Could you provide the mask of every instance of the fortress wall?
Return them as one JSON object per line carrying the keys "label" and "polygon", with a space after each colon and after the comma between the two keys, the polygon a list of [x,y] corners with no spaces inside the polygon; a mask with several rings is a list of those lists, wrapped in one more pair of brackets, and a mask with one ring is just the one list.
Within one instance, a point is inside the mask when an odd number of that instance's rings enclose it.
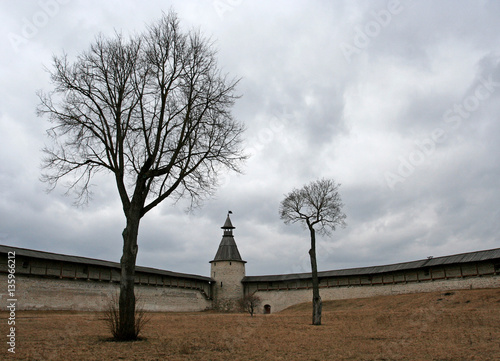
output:
{"label": "fortress wall", "polygon": [[[320,288],[320,294],[323,301],[344,299],[361,298],[384,295],[392,295],[412,293],[440,291],[463,289],[492,288],[500,288],[500,275],[488,275],[490,276],[469,277],[405,283],[393,284],[363,285],[359,285],[327,287]],[[272,313],[277,312],[296,304],[306,302],[312,302],[312,288],[307,289],[281,289],[259,290],[254,293],[262,299],[261,312],[263,312],[264,305],[270,305]]]}
{"label": "fortress wall", "polygon": [[[60,259],[47,259],[31,257],[21,254],[15,254],[15,293],[18,309],[25,310],[66,310],[89,311],[105,311],[113,297],[119,294],[120,270],[115,263],[90,259],[88,263],[76,263],[75,257],[49,254],[53,258],[57,257]],[[211,285],[201,277],[138,267],[135,276],[135,291],[147,311],[201,311],[211,307]],[[7,276],[9,272],[7,257],[0,257],[0,286],[0,302],[6,303],[7,298]]]}
{"label": "fortress wall", "polygon": [[[4,256],[0,257],[0,301],[7,305],[7,280],[7,275],[15,268],[15,288],[16,308],[23,310],[56,310],[101,311],[106,309],[112,297],[119,293],[119,263],[0,246]],[[245,263],[235,261],[213,261],[211,278],[140,267],[136,271],[136,292],[143,301],[145,309],[151,311],[201,311],[209,308],[230,309],[235,300],[245,294],[256,293],[262,300],[262,312],[265,305],[270,305],[273,313],[302,302],[311,302],[312,294],[311,274],[279,275],[246,277],[245,282],[240,282],[245,275]],[[477,288],[500,288],[500,249],[445,257],[435,260],[410,262],[403,264],[345,270],[322,272],[320,276],[320,292],[323,300],[331,300],[411,293]],[[15,262],[6,256],[16,250]]]}
{"label": "fortress wall", "polygon": [[[26,277],[35,277],[76,280],[86,281],[120,283],[120,269],[111,267],[102,266],[91,264],[80,264],[72,262],[66,262],[36,259],[29,259],[19,255],[16,259],[16,275],[20,275]],[[135,276],[135,283],[139,285],[176,287],[183,288],[193,288],[202,289],[207,295],[211,292],[208,282],[193,278],[188,276],[174,275],[169,276],[161,274],[141,271],[137,266]],[[0,273],[7,273],[8,269],[6,259],[0,259]]]}
{"label": "fortress wall", "polygon": [[[17,306],[19,310],[64,310],[87,311],[102,311],[107,308],[112,297],[119,294],[119,283],[115,282],[78,280],[32,277],[21,275],[16,275],[16,288],[15,295],[17,299]],[[135,285],[136,294],[143,302],[145,311],[202,311],[211,307],[211,300],[207,300],[205,296],[197,289],[141,285]],[[7,274],[0,274],[0,285],[5,285],[0,291],[0,300],[1,304],[7,304]]]}

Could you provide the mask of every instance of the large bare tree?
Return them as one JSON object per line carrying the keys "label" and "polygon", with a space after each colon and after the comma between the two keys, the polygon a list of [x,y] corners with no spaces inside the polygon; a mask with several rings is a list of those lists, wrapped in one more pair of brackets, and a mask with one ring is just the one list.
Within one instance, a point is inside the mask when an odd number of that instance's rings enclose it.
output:
{"label": "large bare tree", "polygon": [[321,179],[310,183],[299,189],[295,189],[286,195],[284,200],[280,203],[280,216],[286,224],[299,222],[309,230],[310,234],[311,247],[309,251],[312,271],[313,297],[313,312],[312,321],[313,325],[321,325],[322,303],[319,291],[319,284],[316,251],[316,231],[320,234],[327,235],[338,226],[344,227],[346,215],[342,211],[343,204],[338,191],[340,185],[329,179]]}
{"label": "large bare tree", "polygon": [[90,181],[98,171],[107,171],[113,175],[126,219],[126,226],[122,233],[123,243],[119,305],[120,320],[119,339],[134,339],[138,336],[134,326],[135,299],[134,290],[135,266],[138,249],[138,236],[140,219],[166,198],[176,199],[185,196],[190,199],[192,207],[215,190],[219,172],[229,170],[238,171],[244,158],[241,146],[242,125],[232,117],[231,110],[236,98],[235,87],[238,81],[222,73],[218,67],[212,43],[196,31],[182,31],[176,14],[172,10],[144,32],[126,39],[120,34],[110,37],[98,36],[87,51],[82,52],[73,62],[66,55],[53,58],[53,68],[50,72],[54,88],[50,93],[40,93],[39,115],[48,117],[53,126],[47,131],[52,140],[51,145],[45,149],[43,180],[48,182],[52,190],[63,177],[68,180],[69,189],[76,191],[78,201],[88,200]]}

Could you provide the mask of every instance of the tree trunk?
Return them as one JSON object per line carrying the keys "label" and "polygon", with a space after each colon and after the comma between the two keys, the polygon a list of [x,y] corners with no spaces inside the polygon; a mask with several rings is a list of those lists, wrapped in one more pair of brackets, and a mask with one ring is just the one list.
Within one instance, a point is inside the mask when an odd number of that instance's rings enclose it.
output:
{"label": "tree trunk", "polygon": [[319,292],[319,282],[318,277],[316,256],[315,237],[315,231],[313,227],[309,225],[311,240],[311,248],[309,252],[311,263],[312,273],[313,295],[313,306],[312,325],[321,325],[322,307],[322,301]]}
{"label": "tree trunk", "polygon": [[140,213],[127,215],[127,224],[122,234],[123,238],[123,254],[120,261],[121,267],[120,293],[119,300],[119,321],[117,338],[121,340],[132,340],[137,338],[135,319],[135,292],[134,294],[136,260],[138,249],[137,242],[140,219]]}

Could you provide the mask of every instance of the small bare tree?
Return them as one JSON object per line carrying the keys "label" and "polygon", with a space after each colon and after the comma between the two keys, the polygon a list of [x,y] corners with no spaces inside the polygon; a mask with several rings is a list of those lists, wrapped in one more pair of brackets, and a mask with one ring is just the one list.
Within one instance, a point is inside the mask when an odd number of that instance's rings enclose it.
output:
{"label": "small bare tree", "polygon": [[313,297],[313,314],[312,321],[313,325],[321,325],[322,303],[319,291],[319,285],[316,254],[316,231],[320,234],[326,235],[335,230],[337,226],[345,227],[345,220],[346,216],[342,211],[343,206],[338,190],[340,184],[336,184],[333,180],[324,179],[309,183],[300,189],[295,189],[290,192],[281,203],[279,212],[281,218],[286,224],[299,222],[309,230],[310,234],[311,247],[309,251],[312,271]]}
{"label": "small bare tree", "polygon": [[260,297],[254,294],[247,294],[238,300],[238,303],[241,309],[249,313],[250,313],[251,317],[253,317],[255,311],[260,305],[262,301]]}
{"label": "small bare tree", "polygon": [[[117,294],[113,294],[111,299],[108,304],[104,312],[104,320],[106,323],[110,332],[115,339],[119,339],[120,333],[119,297]],[[144,302],[142,302],[140,295],[136,295],[136,307],[134,315],[135,323],[135,337],[138,338],[139,334],[150,320],[151,318],[146,312],[144,308]]]}
{"label": "small bare tree", "polygon": [[89,50],[81,53],[72,64],[66,56],[54,57],[54,70],[50,72],[55,91],[47,94],[40,93],[39,115],[46,115],[53,126],[48,132],[54,144],[45,149],[44,165],[46,172],[42,177],[53,189],[63,178],[68,180],[68,188],[75,191],[79,200],[88,200],[90,183],[96,172],[103,171],[111,173],[116,184],[127,224],[122,233],[123,241],[119,306],[118,340],[136,339],[134,286],[139,227],[142,217],[167,198],[176,200],[184,196],[190,198],[192,207],[215,190],[219,173],[228,170],[239,171],[239,163],[244,160],[241,147],[241,135],[244,127],[232,117],[231,110],[237,96],[234,91],[238,80],[230,79],[218,69],[215,52],[211,43],[198,32],[182,32],[176,13],[170,12],[148,28],[145,32],[126,40],[119,34],[111,38],[98,37]]}

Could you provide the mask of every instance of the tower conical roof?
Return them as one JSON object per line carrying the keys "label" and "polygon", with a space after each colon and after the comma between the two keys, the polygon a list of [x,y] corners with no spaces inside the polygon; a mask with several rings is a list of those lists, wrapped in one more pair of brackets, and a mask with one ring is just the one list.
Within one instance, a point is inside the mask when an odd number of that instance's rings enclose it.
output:
{"label": "tower conical roof", "polygon": [[228,213],[226,220],[227,221],[223,223],[225,224],[221,227],[219,228],[226,229],[234,229],[233,224],[231,222],[231,218],[229,218],[229,214]]}
{"label": "tower conical roof", "polygon": [[230,236],[223,236],[217,252],[212,262],[217,261],[237,261],[244,262],[241,257],[236,244],[234,240],[234,237]]}
{"label": "tower conical roof", "polygon": [[229,215],[229,213],[224,224],[221,228],[225,230],[217,252],[214,258],[211,262],[220,261],[232,261],[247,262],[242,260],[242,259],[233,236],[232,231],[235,228],[232,224]]}

